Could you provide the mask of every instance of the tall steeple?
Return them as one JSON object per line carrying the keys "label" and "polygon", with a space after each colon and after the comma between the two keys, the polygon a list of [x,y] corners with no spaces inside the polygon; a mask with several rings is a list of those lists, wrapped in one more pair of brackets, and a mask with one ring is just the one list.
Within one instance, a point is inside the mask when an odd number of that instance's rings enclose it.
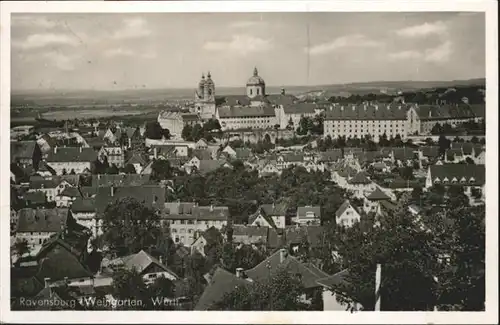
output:
{"label": "tall steeple", "polygon": [[254,67],[253,76],[258,76],[258,71],[256,67]]}
{"label": "tall steeple", "polygon": [[211,78],[211,74],[210,71],[208,71],[207,76],[208,80],[209,79]]}

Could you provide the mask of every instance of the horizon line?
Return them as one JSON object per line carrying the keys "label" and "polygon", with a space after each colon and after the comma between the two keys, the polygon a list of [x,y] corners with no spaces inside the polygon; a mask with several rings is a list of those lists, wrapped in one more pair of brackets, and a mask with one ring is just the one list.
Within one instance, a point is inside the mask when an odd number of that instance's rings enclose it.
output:
{"label": "horizon line", "polygon": [[[314,91],[314,88],[351,85],[377,83],[394,83],[417,82],[442,83],[461,82],[477,80],[483,79],[486,83],[486,77],[472,77],[465,79],[458,79],[444,80],[440,79],[434,80],[385,80],[363,81],[353,81],[341,83],[306,85],[266,85],[266,87],[275,88],[282,88],[287,89],[287,87],[294,88],[302,87],[303,88],[311,88],[310,91]],[[136,88],[130,88],[114,89],[110,88],[104,89],[82,88],[69,88],[65,89],[61,88],[60,89],[46,88],[24,89],[11,89],[11,94],[14,92],[41,92],[45,91],[60,92],[69,91],[67,92],[80,91],[105,92],[136,91],[143,90],[195,90],[197,87],[157,87],[153,88],[143,87],[138,87]],[[244,88],[247,86],[227,86],[224,85],[220,86],[216,86],[216,88]],[[318,91],[324,89],[317,89]]]}

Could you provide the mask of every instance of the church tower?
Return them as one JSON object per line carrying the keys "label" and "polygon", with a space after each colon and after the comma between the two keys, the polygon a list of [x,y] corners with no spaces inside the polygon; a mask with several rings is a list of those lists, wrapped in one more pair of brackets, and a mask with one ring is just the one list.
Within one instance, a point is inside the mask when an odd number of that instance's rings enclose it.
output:
{"label": "church tower", "polygon": [[194,112],[200,115],[202,119],[209,119],[215,116],[215,85],[211,77],[210,71],[208,72],[207,77],[203,74],[201,79],[198,84],[198,87],[195,91],[195,110]]}

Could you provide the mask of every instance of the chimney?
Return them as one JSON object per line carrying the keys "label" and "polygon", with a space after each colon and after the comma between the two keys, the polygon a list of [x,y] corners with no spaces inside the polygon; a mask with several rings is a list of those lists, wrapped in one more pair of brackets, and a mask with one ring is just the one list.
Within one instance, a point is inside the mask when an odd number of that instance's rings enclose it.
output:
{"label": "chimney", "polygon": [[430,118],[432,114],[432,112],[430,109],[429,112],[428,117]]}
{"label": "chimney", "polygon": [[49,288],[49,284],[50,278],[46,277],[48,278],[44,278],[44,286],[45,288]]}
{"label": "chimney", "polygon": [[110,188],[110,191],[111,197],[114,197],[114,186],[113,184]]}
{"label": "chimney", "polygon": [[340,108],[341,111],[344,111],[344,107],[342,105]]}
{"label": "chimney", "polygon": [[285,94],[285,89],[283,88],[281,88],[281,95],[285,95],[286,93]]}
{"label": "chimney", "polygon": [[280,249],[280,263],[283,263],[284,262],[287,255],[287,253],[286,249],[282,249],[284,248]]}
{"label": "chimney", "polygon": [[210,210],[212,213],[214,209],[213,205],[210,205]]}
{"label": "chimney", "polygon": [[159,259],[160,264],[164,265],[163,264],[163,256],[160,256]]}
{"label": "chimney", "polygon": [[243,276],[244,271],[243,268],[236,268],[236,275],[238,278],[242,278]]}
{"label": "chimney", "polygon": [[374,105],[375,111],[378,111],[378,105]]}
{"label": "chimney", "polygon": [[57,153],[57,148],[58,150],[57,146],[57,144],[54,148],[54,153]]}
{"label": "chimney", "polygon": [[67,284],[65,285],[69,284],[69,278],[68,277],[64,277],[64,284]]}
{"label": "chimney", "polygon": [[154,152],[154,159],[157,159],[157,147],[155,147],[153,148]]}
{"label": "chimney", "polygon": [[82,153],[82,149],[83,150],[81,145],[79,148],[79,152]]}

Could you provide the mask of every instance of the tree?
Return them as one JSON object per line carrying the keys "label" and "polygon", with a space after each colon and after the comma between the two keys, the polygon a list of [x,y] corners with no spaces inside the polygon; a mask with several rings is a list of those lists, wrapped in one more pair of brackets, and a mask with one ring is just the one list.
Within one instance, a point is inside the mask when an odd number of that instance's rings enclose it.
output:
{"label": "tree", "polygon": [[201,125],[197,124],[195,124],[192,129],[191,136],[192,141],[198,142],[196,141],[200,140],[203,136],[203,129]]}
{"label": "tree", "polygon": [[443,135],[440,135],[438,141],[439,151],[439,155],[443,158],[446,152],[450,147],[450,143],[452,142]]}
{"label": "tree", "polygon": [[129,164],[125,165],[125,166],[123,170],[124,173],[129,174],[135,174],[137,173],[135,168],[134,165],[130,164]]}
{"label": "tree", "polygon": [[126,197],[116,202],[109,204],[105,210],[103,216],[103,239],[111,254],[118,256],[133,254],[138,252],[143,249],[148,249],[156,245],[158,236],[162,235],[159,217],[155,211],[144,206],[135,199]]}
{"label": "tree", "polygon": [[16,240],[12,248],[12,252],[15,253],[13,254],[19,258],[26,254],[30,252],[29,245],[26,239],[22,239],[20,240]]}
{"label": "tree", "polygon": [[281,268],[267,279],[250,283],[245,286],[240,286],[224,296],[220,301],[215,303],[210,310],[257,311],[304,311],[311,310],[311,306],[300,299],[306,292],[299,278],[291,275],[287,269]]}
{"label": "tree", "polygon": [[146,125],[145,133],[145,137],[151,139],[162,139],[164,135],[167,131],[165,131],[157,121],[152,121],[154,122],[148,122]]}
{"label": "tree", "polygon": [[186,124],[183,128],[181,134],[182,139],[183,139],[186,141],[192,141],[192,133],[193,129],[190,124]]}
{"label": "tree", "polygon": [[[436,301],[435,292],[435,284],[432,276],[437,264],[437,259],[431,244],[434,239],[433,235],[421,230],[406,213],[407,200],[403,198],[399,201],[398,208],[379,220],[380,226],[363,229],[357,224],[350,228],[338,233],[338,252],[342,256],[343,266],[349,270],[345,283],[338,284],[337,289],[347,294],[338,298],[341,302],[351,305],[355,302],[361,304],[365,310],[373,310],[375,302],[375,291],[374,284],[376,264],[381,264],[383,276],[381,286],[381,308],[385,311],[396,311],[427,310],[432,309]],[[392,233],[391,237],[387,238],[386,233]]]}
{"label": "tree", "polygon": [[158,310],[175,310],[174,305],[169,303],[164,298],[171,299],[175,297],[175,284],[170,280],[163,276],[159,276],[148,288],[148,293],[150,297],[151,305],[151,309]]}
{"label": "tree", "polygon": [[147,286],[145,284],[142,277],[136,269],[129,270],[122,267],[120,267],[113,273],[112,280],[112,293],[115,298],[124,301],[133,301],[136,303],[123,306],[118,305],[116,309],[129,310],[146,310],[150,305],[150,297]]}
{"label": "tree", "polygon": [[114,164],[112,164],[107,168],[106,173],[107,174],[111,175],[115,175],[119,174],[119,170],[117,166]]}
{"label": "tree", "polygon": [[171,163],[167,160],[162,159],[158,159],[153,162],[151,167],[152,171],[151,178],[155,180],[166,180],[172,178],[173,174],[173,169],[170,164]]}

